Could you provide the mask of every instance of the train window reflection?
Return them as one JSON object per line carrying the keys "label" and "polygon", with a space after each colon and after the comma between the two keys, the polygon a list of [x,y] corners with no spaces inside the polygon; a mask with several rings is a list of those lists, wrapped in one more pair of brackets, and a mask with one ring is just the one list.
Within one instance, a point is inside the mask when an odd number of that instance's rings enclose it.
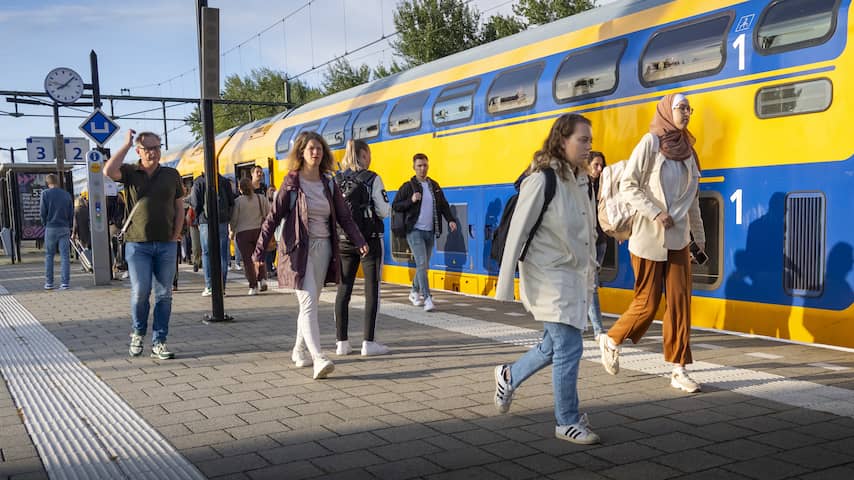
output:
{"label": "train window reflection", "polygon": [[693,289],[712,290],[718,288],[722,282],[723,258],[723,204],[721,195],[716,191],[701,190],[699,196],[699,203],[706,239],[705,251],[709,260],[703,265],[692,264],[692,271]]}
{"label": "train window reflection", "polygon": [[375,137],[379,135],[380,126],[380,118],[385,108],[384,103],[367,108],[361,111],[356,118],[353,125],[353,139],[366,139]]}
{"label": "train window reflection", "polygon": [[536,100],[536,91],[537,81],[543,68],[543,64],[535,64],[502,73],[497,75],[491,86],[487,95],[487,111],[491,114],[495,114],[522,110],[532,107]]}
{"label": "train window reflection", "polygon": [[756,94],[756,113],[759,118],[772,118],[791,115],[824,111],[830,106],[832,99],[832,82],[828,79],[819,79],[809,81],[793,83],[762,88]]}
{"label": "train window reflection", "polygon": [[451,87],[444,90],[439,96],[433,106],[433,123],[438,126],[458,122],[468,121],[472,117],[474,93],[477,87],[477,83],[469,83],[461,86]]}
{"label": "train window reflection", "polygon": [[341,115],[336,116],[329,119],[323,130],[322,135],[325,140],[330,147],[342,145],[345,139],[345,134],[344,129],[350,115],[349,112]]}
{"label": "train window reflection", "polygon": [[641,59],[641,80],[644,85],[648,86],[711,75],[721,70],[724,64],[726,47],[724,40],[732,15],[725,15],[657,32],[652,37]]}
{"label": "train window reflection", "polygon": [[286,129],[282,132],[277,140],[276,147],[276,152],[279,158],[288,153],[291,147],[290,141],[293,136],[295,130],[294,126]]}
{"label": "train window reflection", "polygon": [[315,122],[303,126],[299,128],[299,133],[306,132],[316,132],[319,130],[320,122]]}
{"label": "train window reflection", "polygon": [[607,44],[594,47],[570,54],[562,63],[556,76],[554,86],[554,95],[557,102],[564,102],[585,98],[610,94],[616,89],[618,78],[618,66],[626,44],[625,39]]}
{"label": "train window reflection", "polygon": [[769,6],[762,16],[756,31],[755,43],[758,51],[765,54],[774,53],[817,45],[826,41],[830,38],[835,27],[835,14],[838,0],[781,0]]}
{"label": "train window reflection", "polygon": [[389,132],[393,134],[399,134],[419,129],[421,125],[422,115],[422,111],[430,92],[421,92],[400,99],[393,108],[389,116]]}

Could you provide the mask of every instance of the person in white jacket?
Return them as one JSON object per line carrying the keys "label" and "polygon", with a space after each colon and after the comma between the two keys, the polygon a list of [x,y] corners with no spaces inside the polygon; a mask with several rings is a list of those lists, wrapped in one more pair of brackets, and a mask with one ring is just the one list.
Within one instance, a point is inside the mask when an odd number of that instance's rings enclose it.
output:
{"label": "person in white jacket", "polygon": [[638,343],[652,323],[662,295],[666,289],[666,307],[662,325],[664,360],[675,365],[671,375],[671,386],[689,393],[700,391],[700,385],[688,375],[684,365],[692,363],[690,340],[692,274],[690,246],[692,236],[700,253],[705,249],[705,235],[698,201],[699,165],[694,147],[695,137],[686,129],[693,111],[687,98],[681,94],[668,94],[658,103],[649,133],[644,135],[631,154],[620,181],[620,192],[636,210],[628,246],[635,275],[634,298],[628,308],[599,341],[603,366],[609,374],[618,374],[620,345],[626,338]]}
{"label": "person in white jacket", "polygon": [[[527,378],[548,365],[553,365],[553,381],[557,438],[580,444],[598,443],[600,439],[591,429],[586,415],[579,414],[577,384],[579,364],[583,349],[582,332],[586,328],[588,309],[591,302],[595,267],[595,246],[596,230],[595,215],[588,191],[587,162],[592,143],[591,122],[578,114],[564,114],[556,120],[541,150],[535,153],[526,179],[522,182],[516,207],[509,227],[496,290],[497,300],[513,301],[514,297],[514,275],[518,263],[521,299],[525,307],[544,327],[543,340],[513,363],[497,366],[494,371],[496,385],[495,404],[500,414],[508,411],[515,391]],[[543,215],[542,223],[531,240],[523,262],[519,259],[532,228],[544,204],[546,177],[542,170],[549,167],[555,171],[557,182],[554,197]]]}

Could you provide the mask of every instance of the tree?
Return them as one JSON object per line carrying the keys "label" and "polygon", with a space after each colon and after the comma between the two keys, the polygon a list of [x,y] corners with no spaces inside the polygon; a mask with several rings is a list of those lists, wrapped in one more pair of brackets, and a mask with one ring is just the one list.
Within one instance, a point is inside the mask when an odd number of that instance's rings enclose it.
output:
{"label": "tree", "polygon": [[559,19],[579,13],[590,9],[596,7],[596,0],[519,0],[512,8],[515,14],[526,19],[529,25],[539,25],[549,23]]}
{"label": "tree", "polygon": [[475,9],[470,8],[464,0],[404,0],[398,6],[394,14],[394,23],[398,33],[398,39],[392,42],[392,46],[400,57],[410,66],[418,65],[468,49],[482,43],[479,27],[480,13]]}
{"label": "tree", "polygon": [[322,89],[325,95],[330,95],[370,81],[371,72],[370,68],[364,64],[358,68],[354,68],[345,58],[340,58],[328,66],[327,70],[324,74],[324,79],[322,83]]}
{"label": "tree", "polygon": [[[232,75],[226,78],[222,98],[232,100],[252,100],[262,102],[285,102],[285,75],[281,72],[266,68],[253,70],[248,76]],[[285,107],[214,104],[214,130],[218,133],[239,125],[277,114],[282,111]],[[291,101],[297,105],[305,103],[321,96],[320,90],[313,88],[298,80],[291,80]],[[190,125],[192,132],[197,139],[202,137],[202,128],[199,108],[197,107],[184,120],[186,124]]]}
{"label": "tree", "polygon": [[391,64],[387,68],[384,64],[380,63],[374,68],[372,73],[373,79],[377,79],[386,77],[400,72],[406,69],[406,67],[402,65],[398,64],[396,60],[393,60]]}
{"label": "tree", "polygon": [[510,16],[495,15],[491,17],[484,23],[481,34],[482,43],[486,43],[508,36],[518,33],[526,29],[526,24],[517,18]]}

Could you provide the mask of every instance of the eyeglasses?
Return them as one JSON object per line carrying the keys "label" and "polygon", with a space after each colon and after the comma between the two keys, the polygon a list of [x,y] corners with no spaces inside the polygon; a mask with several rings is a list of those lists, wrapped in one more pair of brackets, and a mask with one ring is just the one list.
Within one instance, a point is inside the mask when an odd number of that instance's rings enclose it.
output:
{"label": "eyeglasses", "polygon": [[139,148],[143,151],[148,153],[149,152],[160,151],[161,149],[161,145],[151,146],[148,147],[143,145],[139,145],[138,148]]}
{"label": "eyeglasses", "polygon": [[676,107],[675,106],[674,110],[679,110],[681,113],[690,115],[694,113],[694,109],[692,107],[684,105],[680,105]]}

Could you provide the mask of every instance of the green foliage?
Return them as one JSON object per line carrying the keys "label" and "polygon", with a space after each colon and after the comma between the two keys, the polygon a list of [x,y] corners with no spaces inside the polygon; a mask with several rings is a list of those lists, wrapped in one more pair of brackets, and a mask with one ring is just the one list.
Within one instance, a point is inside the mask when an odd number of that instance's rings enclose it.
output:
{"label": "green foliage", "polygon": [[322,83],[322,88],[325,95],[330,95],[370,81],[371,72],[370,68],[364,64],[355,69],[345,58],[341,58],[329,65],[327,70],[324,74],[324,79]]}
{"label": "green foliage", "polygon": [[398,64],[396,60],[393,60],[391,65],[387,67],[384,64],[380,63],[375,67],[372,73],[374,79],[377,79],[389,76],[400,72],[406,69],[406,67]]}
{"label": "green foliage", "polygon": [[526,29],[526,24],[517,18],[510,16],[495,15],[491,17],[484,23],[481,34],[482,43],[486,43],[521,32]]}
{"label": "green foliage", "polygon": [[579,13],[590,9],[596,7],[596,0],[518,0],[518,3],[514,4],[512,8],[515,14],[526,19],[529,25],[539,25],[549,23],[559,19]]}
{"label": "green foliage", "polygon": [[418,65],[468,49],[482,43],[479,28],[480,13],[475,9],[470,8],[464,0],[404,0],[398,6],[394,14],[394,23],[398,33],[398,38],[392,42],[392,46],[400,57],[410,66]]}

